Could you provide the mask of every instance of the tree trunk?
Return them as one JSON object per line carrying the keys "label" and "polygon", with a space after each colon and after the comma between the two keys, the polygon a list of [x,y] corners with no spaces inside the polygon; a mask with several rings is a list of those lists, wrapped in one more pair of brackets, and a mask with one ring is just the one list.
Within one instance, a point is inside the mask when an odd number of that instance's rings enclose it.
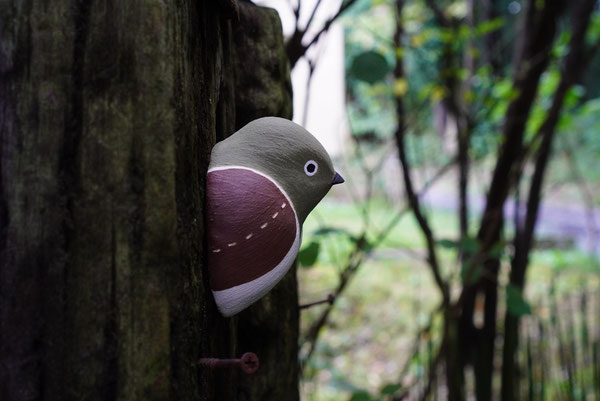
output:
{"label": "tree trunk", "polygon": [[[513,86],[519,93],[509,104],[504,122],[503,133],[504,141],[495,167],[482,218],[478,238],[480,248],[473,258],[473,266],[480,271],[478,282],[465,282],[461,300],[460,334],[462,354],[472,358],[475,376],[475,383],[477,399],[482,401],[491,399],[494,368],[498,290],[497,285],[497,277],[500,265],[499,257],[490,254],[491,248],[501,240],[504,221],[503,206],[513,186],[515,173],[519,170],[523,154],[523,141],[527,117],[535,99],[541,75],[545,70],[550,58],[550,52],[555,36],[557,20],[564,5],[563,1],[549,2],[539,6],[532,0],[525,4],[522,20],[523,25],[522,40],[515,52],[515,66]],[[473,320],[476,299],[479,293],[484,296],[484,326],[479,329],[474,327]]]}
{"label": "tree trunk", "polygon": [[[287,394],[277,399],[297,399],[297,379],[278,382],[271,378],[275,369],[288,378],[296,374],[297,302],[295,298],[295,278],[292,272],[267,300],[278,307],[248,313],[259,321],[279,317],[276,336],[280,341],[250,343],[263,334],[244,317],[228,319],[218,316],[208,285],[204,255],[204,182],[210,151],[216,140],[233,133],[239,100],[252,91],[256,111],[239,113],[249,119],[268,113],[289,117],[291,108],[289,80],[280,25],[275,12],[241,3],[239,23],[232,2],[124,2],[104,1],[30,2],[0,0],[0,130],[1,134],[0,225],[0,400],[166,400],[206,400],[265,399],[270,394]],[[255,377],[240,377],[239,371],[201,369],[196,362],[201,356],[235,357],[246,351],[255,351],[262,365]],[[247,83],[236,70],[236,50],[234,36],[257,39],[268,46],[246,71]],[[263,37],[244,25],[251,11],[264,31]],[[257,81],[251,73],[273,70]],[[259,53],[258,45],[248,51]]]}
{"label": "tree trunk", "polygon": [[[552,153],[552,145],[565,97],[568,91],[580,78],[589,59],[586,59],[585,37],[596,0],[582,0],[573,5],[572,34],[568,53],[561,71],[561,79],[553,96],[552,104],[538,133],[542,138],[535,162],[534,172],[531,180],[527,203],[527,210],[524,223],[516,226],[514,245],[514,252],[509,279],[511,285],[523,292],[525,286],[526,270],[529,263],[529,255],[534,239],[535,226],[542,197],[542,191],[545,173]],[[501,401],[511,401],[519,399],[516,391],[518,380],[515,370],[517,356],[519,317],[512,314],[507,310],[505,316],[504,338],[501,397]]]}

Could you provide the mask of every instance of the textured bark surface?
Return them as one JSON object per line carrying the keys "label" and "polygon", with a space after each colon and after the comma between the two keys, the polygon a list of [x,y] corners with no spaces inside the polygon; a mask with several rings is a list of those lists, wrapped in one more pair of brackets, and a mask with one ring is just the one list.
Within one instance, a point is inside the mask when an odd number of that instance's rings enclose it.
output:
{"label": "textured bark surface", "polygon": [[257,118],[265,116],[277,116],[292,119],[292,110],[290,70],[283,42],[281,25],[278,14],[275,10],[255,6],[248,2],[240,2],[240,21],[234,25],[233,32],[234,36],[235,56],[236,118],[236,130],[241,128],[249,122]]}
{"label": "textured bark surface", "polygon": [[[209,289],[204,258],[204,185],[209,152],[216,140],[234,132],[236,81],[234,77],[232,25],[238,24],[227,2],[177,2],[55,1],[39,2],[0,0],[0,399],[5,400],[214,400],[236,400],[241,393],[269,399],[265,392],[282,384],[271,380],[270,369],[295,370],[296,345],[279,339],[255,348],[237,335],[237,320],[219,317]],[[200,356],[237,356],[246,349],[257,352],[262,362],[257,379],[241,378],[234,370],[210,371],[199,368],[196,362]],[[272,11],[265,11],[262,23],[271,27],[267,35],[273,48],[272,58],[261,57],[283,70],[269,89],[284,88],[278,110],[292,110],[287,71],[277,58],[283,47],[279,22]],[[254,314],[264,320],[277,319],[279,336],[290,331],[289,341],[295,341],[297,310],[290,294],[277,289],[269,300],[292,312],[278,317],[278,308]],[[258,341],[263,332],[252,327],[243,334]],[[287,277],[283,288],[295,287],[295,277]],[[298,393],[288,380],[284,393]],[[236,33],[256,38],[254,31]],[[239,327],[248,327],[243,317]]]}

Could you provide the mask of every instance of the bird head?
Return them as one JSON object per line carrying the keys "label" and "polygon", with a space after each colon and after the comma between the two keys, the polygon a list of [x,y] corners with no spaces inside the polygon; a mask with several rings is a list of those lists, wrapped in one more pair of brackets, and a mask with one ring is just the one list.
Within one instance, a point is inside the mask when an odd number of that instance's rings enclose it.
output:
{"label": "bird head", "polygon": [[254,169],[272,178],[289,196],[293,204],[301,225],[310,212],[326,194],[333,185],[344,182],[343,178],[334,170],[330,156],[316,138],[301,126],[283,118],[273,117],[264,117],[249,123],[231,136],[215,145],[211,157],[210,168],[226,166],[239,166]]}

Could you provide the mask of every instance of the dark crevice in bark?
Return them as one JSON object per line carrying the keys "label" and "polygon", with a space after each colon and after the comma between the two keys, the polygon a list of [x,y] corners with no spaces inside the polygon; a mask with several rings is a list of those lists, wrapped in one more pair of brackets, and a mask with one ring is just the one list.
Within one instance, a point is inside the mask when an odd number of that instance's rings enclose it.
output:
{"label": "dark crevice in bark", "polygon": [[[80,190],[79,163],[79,146],[81,141],[83,128],[84,96],[84,68],[86,47],[89,30],[90,13],[92,1],[76,0],[74,7],[74,31],[75,31],[71,77],[70,109],[66,117],[66,128],[63,139],[62,149],[59,158],[60,162],[59,169],[63,184],[63,190],[66,195],[67,214],[71,216],[73,207],[72,203],[74,194]],[[66,221],[66,233],[70,232],[72,228],[70,222]]]}
{"label": "dark crevice in bark", "polygon": [[[132,267],[139,266],[142,262],[142,257],[141,253],[144,243],[145,202],[144,194],[145,182],[145,176],[142,157],[143,145],[140,140],[135,137],[132,142],[130,154],[128,162],[128,178],[132,197],[131,201],[133,206],[129,213],[130,233],[130,242],[131,246],[130,257]],[[135,282],[134,277],[130,282]],[[134,267],[133,271],[137,270]]]}
{"label": "dark crevice in bark", "polygon": [[[48,313],[49,319],[62,319],[61,334],[65,336],[73,336],[72,321],[69,316],[74,314],[73,307],[65,297],[76,286],[71,277],[72,261],[70,251],[75,238],[75,199],[81,191],[80,162],[80,144],[83,136],[84,94],[84,66],[92,1],[75,1],[72,7],[73,12],[72,21],[74,31],[72,59],[67,107],[65,107],[64,130],[59,151],[57,174],[62,211],[62,250],[64,254],[64,260],[58,271],[59,281],[53,283],[56,287],[52,288],[47,286],[48,278],[49,261],[41,261],[36,266],[41,269],[44,307],[53,308],[54,315]],[[48,359],[57,358],[51,361],[47,361],[42,371],[41,388],[45,396],[52,398],[51,388],[55,388],[56,383],[50,383],[49,380],[60,380],[62,385],[77,387],[68,378],[76,367],[66,365],[63,372],[58,373],[47,371],[56,367],[56,363],[65,364],[68,359],[67,339],[57,339],[52,345],[43,340],[45,349],[41,352],[48,355]],[[52,290],[61,292],[59,305],[45,305],[46,301],[56,296]],[[40,248],[38,255],[46,257],[51,253]],[[46,333],[40,332],[40,339],[45,339]],[[34,105],[39,104],[39,99],[33,99]],[[38,81],[33,78],[33,84],[38,86]],[[44,327],[50,326],[49,322],[44,322]],[[25,64],[30,65],[30,59]]]}
{"label": "dark crevice in bark", "polygon": [[[89,30],[90,13],[92,1],[76,0],[74,6],[74,30],[73,57],[71,73],[71,82],[69,107],[65,120],[65,130],[62,141],[62,147],[59,156],[58,176],[61,180],[61,193],[64,198],[65,213],[63,223],[64,249],[67,256],[74,236],[74,198],[81,190],[79,166],[79,147],[83,133],[84,91],[84,67],[86,46]],[[64,267],[64,283],[68,288],[69,260],[68,255]]]}
{"label": "dark crevice in bark", "polygon": [[[0,259],[5,259],[6,257],[8,239],[7,232],[10,221],[6,188],[7,184],[3,178],[8,175],[6,166],[9,162],[5,160],[5,152],[9,152],[10,148],[6,145],[9,141],[9,135],[11,135],[7,126],[11,126],[15,123],[7,116],[9,112],[9,103],[4,99],[8,98],[8,89],[3,77],[0,80]],[[11,106],[11,117],[15,114]]]}
{"label": "dark crevice in bark", "polygon": [[115,227],[114,222],[111,226],[111,247],[110,245],[111,253],[110,278],[109,289],[109,309],[106,322],[104,329],[104,342],[105,356],[104,369],[101,388],[102,393],[101,398],[106,401],[112,401],[117,400],[119,378],[118,359],[118,335],[117,330],[118,324],[117,320],[118,316],[117,289],[117,262],[116,258],[117,246]]}
{"label": "dark crevice in bark", "polygon": [[[23,66],[16,60],[11,60],[11,56],[17,57],[23,53],[28,54],[31,50],[26,51],[17,47],[19,51],[15,51],[14,55],[6,54],[0,49],[0,254],[3,260],[6,256],[7,238],[7,231],[9,224],[8,201],[5,187],[9,184],[3,180],[11,174],[7,171],[8,159],[6,153],[11,151],[10,144],[15,128],[15,123],[14,119],[15,115],[14,104],[8,101],[11,97],[11,85],[8,83],[14,81],[14,76],[18,74],[17,66]],[[0,26],[5,21],[15,17],[6,10],[0,8]],[[10,39],[16,40],[14,36]]]}

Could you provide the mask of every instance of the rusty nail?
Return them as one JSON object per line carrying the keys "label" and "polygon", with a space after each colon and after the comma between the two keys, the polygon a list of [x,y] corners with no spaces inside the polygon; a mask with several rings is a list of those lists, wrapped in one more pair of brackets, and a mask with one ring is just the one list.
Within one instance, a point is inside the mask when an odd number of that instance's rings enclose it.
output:
{"label": "rusty nail", "polygon": [[249,374],[253,374],[258,369],[259,365],[259,360],[256,354],[249,352],[243,354],[241,358],[237,359],[204,358],[199,359],[199,365],[207,367],[211,369],[218,368],[235,367],[239,367],[244,373]]}
{"label": "rusty nail", "polygon": [[306,304],[300,305],[299,306],[300,309],[304,309],[317,305],[321,304],[326,303],[332,304],[335,298],[333,294],[329,294],[326,299],[321,300]]}

